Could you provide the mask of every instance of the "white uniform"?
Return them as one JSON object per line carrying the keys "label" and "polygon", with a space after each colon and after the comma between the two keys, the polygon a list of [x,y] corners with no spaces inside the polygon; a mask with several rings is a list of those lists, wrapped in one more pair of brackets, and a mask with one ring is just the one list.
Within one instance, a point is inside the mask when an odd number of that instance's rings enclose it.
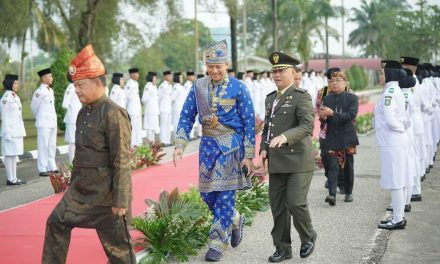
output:
{"label": "white uniform", "polygon": [[137,81],[130,79],[127,83],[124,89],[127,99],[127,108],[126,108],[131,120],[132,131],[131,138],[131,147],[137,146],[142,144],[142,114],[140,98],[139,93],[139,85]]}
{"label": "white uniform", "polygon": [[167,144],[171,144],[171,133],[172,121],[171,117],[172,109],[172,87],[169,82],[165,80],[160,84],[158,91],[159,104],[160,116],[160,139],[162,143]]}
{"label": "white uniform", "polygon": [[143,125],[147,132],[147,138],[150,142],[154,142],[156,132],[159,128],[159,110],[158,91],[157,87],[151,82],[147,82],[144,89],[141,101],[144,105],[144,120]]}
{"label": "white uniform", "polygon": [[374,109],[376,138],[380,147],[381,175],[380,185],[384,189],[390,189],[393,209],[393,223],[397,223],[402,221],[404,216],[404,207],[406,203],[406,198],[407,186],[412,186],[414,178],[409,176],[408,169],[409,171],[408,161],[409,150],[408,146],[410,141],[407,130],[410,126],[410,122],[408,117],[405,112],[405,98],[396,80],[385,84],[385,88],[380,101],[376,104]]}
{"label": "white uniform", "polygon": [[188,94],[185,88],[182,84],[178,83],[174,83],[173,88],[172,94],[173,108],[173,125],[174,131],[176,131],[180,117],[181,112],[187,96]]}
{"label": "white uniform", "polygon": [[424,135],[426,151],[427,151],[424,167],[426,170],[432,162],[433,141],[432,128],[432,123],[434,111],[435,104],[433,95],[431,92],[431,87],[428,82],[426,77],[419,86],[421,93],[423,94],[421,102],[422,117],[424,126],[424,130],[425,134]]}
{"label": "white uniform", "polygon": [[39,88],[34,91],[31,103],[31,109],[36,120],[37,135],[38,147],[38,169],[39,173],[57,170],[55,158],[56,152],[57,126],[57,118],[55,108],[55,99],[53,90],[45,84],[41,84]]}
{"label": "white uniform", "polygon": [[114,84],[111,90],[110,97],[110,99],[123,108],[126,109],[127,105],[127,97],[125,92],[118,84]]}
{"label": "white uniform", "polygon": [[376,137],[381,150],[381,187],[385,189],[399,189],[411,185],[412,179],[408,176],[407,169],[408,150],[409,138],[406,130],[411,125],[405,111],[405,98],[397,82],[389,82],[385,84],[385,88],[380,101],[375,106],[374,112]]}
{"label": "white uniform", "polygon": [[254,87],[252,79],[249,77],[245,77],[244,82],[245,83],[248,90],[251,98],[252,98],[253,101],[254,97]]}
{"label": "white uniform", "polygon": [[262,97],[262,88],[260,85],[259,81],[255,79],[255,80],[252,81],[253,88],[254,90],[253,97],[252,99],[254,108],[255,116],[261,119],[265,119],[260,117],[263,115],[264,115],[264,110],[260,108],[261,104],[261,101],[265,100]]}
{"label": "white uniform", "polygon": [[81,109],[82,105],[75,91],[74,83],[70,83],[67,87],[65,91],[63,100],[62,107],[67,110],[63,121],[66,125],[65,136],[65,140],[69,145],[69,159],[71,163],[74,157],[75,149],[75,141],[76,121],[78,113]]}
{"label": "white uniform", "polygon": [[424,161],[427,157],[427,151],[424,140],[424,127],[421,108],[421,104],[423,95],[421,92],[417,78],[414,76],[416,83],[412,90],[414,91],[413,95],[414,101],[414,107],[415,111],[414,114],[414,128],[415,144],[417,168],[417,175],[414,182],[413,194],[417,195],[421,194],[421,178],[425,173],[425,161]]}
{"label": "white uniform", "polygon": [[405,100],[405,106],[406,114],[409,120],[410,124],[406,131],[407,131],[409,140],[408,149],[408,168],[407,172],[408,176],[406,177],[410,177],[414,180],[409,182],[413,184],[413,185],[407,186],[408,190],[406,194],[406,204],[410,204],[410,200],[412,193],[414,187],[414,183],[417,179],[418,171],[419,171],[418,166],[419,166],[416,149],[415,130],[414,126],[415,122],[415,106],[413,90],[410,88],[402,88],[402,92],[404,96]]}
{"label": "white uniform", "polygon": [[7,90],[2,96],[0,105],[1,119],[2,120],[0,136],[1,136],[1,147],[2,154],[5,158],[4,163],[8,181],[13,182],[17,182],[16,169],[17,155],[23,155],[23,139],[26,135],[22,114],[22,107],[20,99],[14,92]]}

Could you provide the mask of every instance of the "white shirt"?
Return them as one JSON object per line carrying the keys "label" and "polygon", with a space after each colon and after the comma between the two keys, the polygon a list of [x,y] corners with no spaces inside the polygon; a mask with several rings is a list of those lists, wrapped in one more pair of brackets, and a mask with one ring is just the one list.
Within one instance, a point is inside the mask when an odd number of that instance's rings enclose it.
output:
{"label": "white shirt", "polygon": [[187,95],[186,88],[185,90],[184,86],[179,83],[175,83],[173,86],[172,98],[173,102],[173,105],[174,113],[179,116],[182,109],[186,99]]}
{"label": "white shirt", "polygon": [[126,109],[127,103],[127,99],[125,91],[119,86],[121,85],[114,84],[111,90],[110,97],[110,99],[123,108]]}
{"label": "white shirt", "polygon": [[160,113],[171,113],[172,111],[172,88],[171,84],[167,81],[166,80],[161,83],[161,84],[158,89],[159,105],[159,107]]}
{"label": "white shirt", "polygon": [[9,90],[6,90],[1,99],[0,108],[2,122],[1,127],[1,131],[0,136],[10,141],[13,138],[22,138],[26,136],[26,134],[22,114],[22,105],[20,99],[16,94]]}
{"label": "white shirt", "polygon": [[126,96],[127,100],[126,109],[130,116],[140,116],[142,115],[141,110],[141,105],[139,91],[139,86],[138,82],[132,79],[129,79],[124,89]]}
{"label": "white shirt", "polygon": [[35,90],[31,102],[31,109],[33,114],[36,119],[36,123],[35,124],[37,128],[57,128],[57,119],[55,107],[55,99],[53,89],[44,84],[41,84],[40,87]]}
{"label": "white shirt", "polygon": [[78,113],[82,107],[82,105],[75,91],[74,83],[70,83],[67,87],[64,94],[62,106],[65,109],[67,109],[64,119],[64,123],[69,124],[76,125],[76,121]]}
{"label": "white shirt", "polygon": [[144,105],[144,114],[147,115],[158,115],[159,113],[159,107],[158,90],[156,86],[151,82],[147,82],[144,88],[143,94],[141,100]]}
{"label": "white shirt", "polygon": [[385,88],[380,100],[375,106],[374,112],[375,120],[375,128],[378,145],[382,147],[393,146],[401,146],[409,143],[409,139],[406,130],[409,126],[409,121],[405,111],[405,99],[403,93],[398,85],[397,81],[385,83]]}

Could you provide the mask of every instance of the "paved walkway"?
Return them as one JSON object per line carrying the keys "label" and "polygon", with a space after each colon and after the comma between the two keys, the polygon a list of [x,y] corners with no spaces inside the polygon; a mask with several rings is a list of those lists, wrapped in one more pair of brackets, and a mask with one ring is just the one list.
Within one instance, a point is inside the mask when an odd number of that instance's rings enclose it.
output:
{"label": "paved walkway", "polygon": [[[440,162],[436,162],[434,169],[423,184],[423,202],[414,202],[412,206],[413,211],[407,214],[408,225],[406,230],[400,230],[391,232],[377,229],[378,222],[386,217],[385,209],[389,202],[389,192],[380,189],[379,182],[379,150],[375,142],[374,133],[360,139],[359,153],[355,158],[355,172],[354,203],[344,203],[342,194],[337,197],[337,203],[335,207],[331,207],[323,201],[327,193],[324,187],[325,178],[321,170],[316,172],[312,182],[308,198],[314,227],[318,234],[317,244],[314,252],[308,259],[300,259],[299,254],[299,237],[292,226],[293,250],[294,256],[292,260],[282,263],[304,263],[335,264],[369,263],[404,264],[420,263],[425,264],[440,264],[440,231],[438,227],[440,223]],[[222,263],[267,263],[267,259],[274,251],[270,234],[273,222],[270,210],[257,214],[252,226],[245,229],[243,242],[238,248],[227,250]],[[198,256],[191,258],[189,263],[204,263],[204,254],[207,250],[203,248]]]}

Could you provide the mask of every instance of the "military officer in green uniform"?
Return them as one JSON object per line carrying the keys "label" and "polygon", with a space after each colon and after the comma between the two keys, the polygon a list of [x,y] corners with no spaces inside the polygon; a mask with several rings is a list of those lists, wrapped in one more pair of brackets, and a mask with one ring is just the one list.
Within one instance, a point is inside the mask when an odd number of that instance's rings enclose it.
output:
{"label": "military officer in green uniform", "polygon": [[71,184],[64,196],[49,216],[47,221],[42,263],[47,264],[51,263],[56,264],[65,263],[72,230],[74,227],[95,229],[110,263],[136,263],[136,259],[130,245],[130,238],[125,225],[123,217],[129,217],[132,198],[129,154],[131,135],[131,126],[127,111],[109,99],[105,94],[105,68],[94,52],[92,46],[88,44],[73,60],[69,68],[69,73],[75,85],[75,90],[83,106],[77,117],[75,142],[76,148],[73,164]]}
{"label": "military officer in green uniform", "polygon": [[267,95],[265,102],[265,121],[260,148],[260,161],[261,165],[268,168],[269,174],[269,190],[270,204],[274,222],[274,226],[271,233],[276,250],[274,254],[268,258],[270,262],[278,262],[292,258],[291,239],[291,231],[290,214],[301,241],[300,256],[306,259],[313,251],[317,235],[313,228],[307,204],[307,196],[312,178],[314,167],[314,157],[311,139],[314,121],[314,116],[311,97],[307,91],[294,86],[295,66],[299,64],[298,60],[280,52],[274,52],[269,56],[269,60],[273,66],[272,70],[274,81],[278,89]]}

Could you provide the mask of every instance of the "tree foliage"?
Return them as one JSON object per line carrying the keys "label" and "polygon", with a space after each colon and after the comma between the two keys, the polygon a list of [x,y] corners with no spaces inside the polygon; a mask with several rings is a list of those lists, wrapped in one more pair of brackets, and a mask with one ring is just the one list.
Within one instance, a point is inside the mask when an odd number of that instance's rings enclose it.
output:
{"label": "tree foliage", "polygon": [[75,53],[72,49],[64,48],[59,51],[54,63],[50,66],[53,78],[53,87],[55,98],[56,98],[55,103],[55,107],[57,115],[57,119],[58,127],[63,130],[65,129],[65,125],[63,121],[66,110],[62,108],[62,101],[66,87],[68,86],[67,75],[68,68],[72,60],[75,56]]}
{"label": "tree foliage", "polygon": [[349,34],[348,44],[353,47],[361,47],[363,52],[364,56],[380,57],[390,59],[397,59],[402,55],[419,57],[425,60],[431,60],[439,50],[440,33],[438,29],[440,25],[440,10],[438,6],[428,6],[425,0],[418,0],[418,10],[411,10],[406,1],[394,0],[385,1],[375,0],[370,1],[362,0],[360,8],[352,8],[353,16],[348,20],[357,24],[357,28]]}

